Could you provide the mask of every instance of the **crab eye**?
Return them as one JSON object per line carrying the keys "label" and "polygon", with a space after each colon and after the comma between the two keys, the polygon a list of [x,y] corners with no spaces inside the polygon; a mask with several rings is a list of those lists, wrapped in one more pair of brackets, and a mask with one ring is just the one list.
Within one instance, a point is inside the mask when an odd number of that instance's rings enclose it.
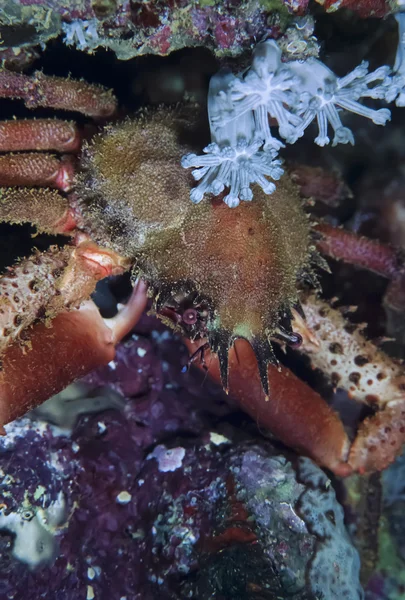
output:
{"label": "crab eye", "polygon": [[34,516],[34,512],[31,510],[25,510],[22,514],[22,519],[27,521],[31,521]]}
{"label": "crab eye", "polygon": [[290,347],[297,349],[302,345],[303,340],[302,336],[298,333],[294,332],[292,332],[290,336],[290,340],[289,343]]}
{"label": "crab eye", "polygon": [[183,322],[189,325],[194,325],[197,321],[198,315],[196,310],[192,308],[189,308],[184,311],[182,318]]}

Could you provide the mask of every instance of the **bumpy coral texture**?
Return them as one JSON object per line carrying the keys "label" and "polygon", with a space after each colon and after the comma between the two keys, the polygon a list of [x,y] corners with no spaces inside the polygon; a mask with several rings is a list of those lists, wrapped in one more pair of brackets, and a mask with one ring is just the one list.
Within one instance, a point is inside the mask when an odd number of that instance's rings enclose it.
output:
{"label": "bumpy coral texture", "polygon": [[189,200],[190,177],[180,165],[180,157],[188,147],[179,142],[181,121],[168,110],[109,128],[84,151],[85,169],[78,182],[78,193],[87,222],[92,223],[91,234],[102,245],[112,245],[114,250],[130,258],[144,277],[150,281],[160,294],[184,289],[197,292],[210,309],[206,332],[214,349],[218,350],[224,362],[233,339],[243,337],[250,341],[261,359],[266,363],[272,358],[268,338],[276,329],[280,316],[297,299],[296,292],[297,279],[305,269],[309,269],[309,236],[307,219],[302,210],[297,191],[289,179],[284,176],[270,204],[259,187],[254,187],[255,201],[248,205],[230,211],[223,202],[191,204]]}
{"label": "bumpy coral texture", "polygon": [[387,15],[391,8],[396,9],[395,0],[390,1],[386,0],[317,0],[317,2],[323,6],[327,12],[334,12],[339,9],[346,8],[355,11],[361,18],[379,17],[381,18]]}
{"label": "bumpy coral texture", "polygon": [[242,0],[236,3],[231,0],[179,0],[168,2],[164,0],[74,0],[1,0],[0,26],[2,30],[2,49],[14,48],[18,50],[22,47],[44,43],[60,34],[67,45],[72,45],[83,51],[91,53],[97,48],[106,48],[115,52],[119,59],[126,60],[140,55],[151,54],[166,55],[176,50],[198,46],[208,47],[217,55],[240,55],[245,47],[249,47],[259,38],[268,32],[270,18],[277,32],[295,14],[305,14],[309,0]]}

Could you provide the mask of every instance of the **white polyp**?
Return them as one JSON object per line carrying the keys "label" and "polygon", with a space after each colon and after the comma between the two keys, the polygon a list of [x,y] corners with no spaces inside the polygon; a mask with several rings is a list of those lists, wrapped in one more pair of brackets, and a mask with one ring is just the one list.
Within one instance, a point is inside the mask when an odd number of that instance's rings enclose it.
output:
{"label": "white polyp", "polygon": [[392,101],[396,96],[396,100],[395,102],[398,107],[405,107],[405,25],[405,12],[400,12],[395,15],[398,25],[398,46],[393,70],[394,73],[392,89],[388,91],[386,98],[387,101]]}
{"label": "white polyp", "polygon": [[75,45],[80,50],[94,50],[99,44],[99,38],[97,28],[98,23],[97,19],[87,20],[82,20],[76,19],[69,23],[65,22],[61,25],[65,35],[65,43],[68,45]]}
{"label": "white polyp", "polygon": [[340,113],[344,110],[363,116],[378,125],[385,125],[391,116],[389,109],[372,109],[360,103],[363,98],[395,100],[398,106],[405,106],[405,13],[396,15],[400,32],[400,38],[395,65],[396,74],[392,77],[388,66],[381,66],[372,72],[368,72],[368,63],[364,61],[344,77],[339,78],[324,64],[318,59],[311,57],[304,61],[282,62],[282,52],[276,41],[270,40],[258,44],[254,50],[251,68],[245,73],[234,75],[229,71],[221,71],[211,79],[208,96],[208,114],[211,132],[212,143],[205,148],[202,156],[190,154],[182,158],[182,165],[186,168],[193,167],[192,175],[199,184],[189,195],[193,202],[200,202],[206,194],[219,195],[226,187],[230,190],[223,200],[230,206],[237,206],[241,200],[250,201],[254,197],[250,186],[257,182],[266,194],[271,194],[276,186],[267,177],[278,180],[283,173],[280,160],[276,160],[277,152],[285,145],[272,135],[268,117],[275,119],[278,125],[279,134],[289,143],[295,143],[315,119],[319,130],[314,142],[323,147],[330,143],[329,125],[333,131],[332,145],[343,144],[354,144],[353,132],[342,124]]}
{"label": "white polyp", "polygon": [[275,73],[278,69],[281,63],[282,51],[275,40],[267,40],[267,41],[259,43],[255,48],[253,55],[252,66],[252,70],[256,71],[259,77],[263,79],[270,72]]}
{"label": "white polyp", "polygon": [[[276,187],[265,178],[267,177],[279,178],[283,172],[280,160],[275,160],[279,144],[270,142],[272,138],[269,130],[270,150],[262,150],[264,139],[256,136],[256,121],[252,110],[245,111],[236,118],[227,121],[229,114],[233,112],[227,94],[230,84],[240,81],[228,71],[222,71],[211,79],[208,98],[208,113],[212,143],[203,149],[204,155],[189,154],[183,157],[181,163],[184,168],[194,167],[193,178],[200,183],[190,191],[190,199],[195,203],[199,203],[207,193],[218,195],[228,186],[229,192],[224,198],[224,202],[231,207],[237,207],[241,200],[250,202],[254,197],[249,185],[257,182],[266,193],[272,193]],[[220,120],[223,113],[226,117]]]}
{"label": "white polyp", "polygon": [[320,146],[324,146],[328,144],[330,140],[327,135],[327,119],[324,111],[320,111],[317,116],[318,125],[319,129],[319,136],[315,139],[315,143]]}
{"label": "white polyp", "polygon": [[281,61],[281,51],[274,39],[257,45],[255,50],[251,68],[243,79],[236,79],[229,83],[229,91],[234,107],[234,114],[222,115],[222,120],[217,118],[216,122],[224,124],[233,118],[237,118],[246,111],[253,110],[255,118],[257,135],[265,139],[265,148],[272,148],[279,149],[283,144],[271,135],[268,121],[269,116],[277,119],[279,127],[279,133],[288,141],[294,142],[304,133],[299,128],[300,118],[291,111],[297,108],[298,96],[294,89],[299,87],[300,79],[290,71],[288,65],[283,65]]}
{"label": "white polyp", "polygon": [[57,543],[56,534],[66,515],[66,503],[63,493],[59,492],[57,498],[46,508],[35,506],[31,507],[25,501],[18,510],[7,514],[0,508],[0,528],[9,531],[15,535],[12,550],[13,557],[25,564],[32,570],[51,562],[55,557],[57,549]]}
{"label": "white polyp", "polygon": [[370,119],[376,124],[384,125],[390,118],[390,113],[388,109],[373,110],[358,102],[362,97],[380,98],[385,97],[387,88],[391,85],[388,67],[382,67],[371,73],[368,72],[368,63],[363,62],[350,73],[341,78],[337,78],[332,71],[321,62],[313,57],[302,63],[295,61],[289,65],[291,70],[301,77],[301,105],[299,112],[303,119],[302,129],[305,129],[316,116],[320,133],[315,139],[315,143],[322,146],[326,145],[329,141],[327,129],[329,123],[334,131],[333,145],[340,143],[354,143],[354,137],[350,129],[343,126],[337,109],[341,108]]}
{"label": "white polyp", "polygon": [[362,79],[368,76],[368,61],[364,61],[359,65],[352,71],[343,77],[338,80],[338,87],[343,88],[350,85],[358,79]]}
{"label": "white polyp", "polygon": [[398,24],[398,44],[396,56],[393,71],[398,74],[405,75],[405,66],[404,62],[405,54],[405,12],[399,12],[394,16]]}

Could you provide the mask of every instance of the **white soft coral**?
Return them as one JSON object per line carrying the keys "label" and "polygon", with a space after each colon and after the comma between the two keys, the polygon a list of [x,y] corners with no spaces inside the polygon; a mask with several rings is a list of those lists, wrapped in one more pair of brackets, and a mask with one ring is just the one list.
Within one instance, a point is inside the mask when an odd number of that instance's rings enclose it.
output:
{"label": "white soft coral", "polygon": [[229,186],[230,192],[223,200],[231,207],[237,206],[241,200],[252,200],[251,184],[258,183],[266,194],[272,194],[276,185],[268,179],[278,180],[282,174],[281,161],[276,158],[283,143],[272,135],[268,118],[273,118],[277,122],[280,134],[287,142],[292,143],[302,136],[306,128],[316,119],[319,131],[315,141],[319,146],[329,144],[328,129],[330,125],[334,132],[333,145],[340,143],[355,143],[352,131],[343,125],[340,116],[342,109],[360,115],[379,125],[385,125],[392,115],[388,109],[372,109],[359,102],[364,98],[392,100],[398,95],[397,105],[405,105],[405,67],[403,59],[405,55],[405,19],[403,15],[397,17],[400,28],[400,43],[396,64],[397,75],[392,79],[389,67],[383,66],[372,72],[368,72],[368,63],[363,62],[346,76],[339,78],[322,62],[312,57],[304,61],[281,62],[281,50],[275,40],[260,42],[255,49],[251,68],[244,74],[235,75],[222,71],[211,79],[208,97],[208,112],[212,143],[204,149],[204,156],[190,154],[182,158],[182,165],[187,168],[194,167],[193,176],[200,184],[190,192],[191,200],[196,203],[201,201],[206,193],[217,195]]}
{"label": "white soft coral", "polygon": [[334,131],[333,145],[340,143],[349,143],[354,144],[354,137],[352,131],[348,128],[343,126],[338,109],[343,109],[370,119],[376,124],[384,126],[391,115],[388,109],[372,110],[359,102],[361,97],[381,98],[385,97],[387,83],[389,79],[389,67],[382,67],[371,73],[368,72],[368,63],[364,62],[345,77],[339,78],[322,62],[314,58],[309,58],[306,62],[300,62],[296,61],[289,63],[289,68],[301,79],[300,90],[300,105],[299,113],[303,120],[302,128],[306,129],[313,120],[317,120],[319,133],[315,140],[318,145],[323,146],[329,143],[328,130],[329,123]]}
{"label": "white soft coral", "polygon": [[252,110],[246,110],[236,118],[232,118],[223,125],[218,125],[220,115],[233,109],[226,92],[230,83],[235,81],[236,77],[227,72],[221,72],[211,78],[208,96],[208,113],[211,131],[212,142],[203,150],[205,155],[188,154],[182,158],[182,167],[197,167],[193,172],[194,178],[200,182],[198,186],[191,190],[190,197],[194,203],[199,203],[207,192],[217,195],[223,191],[225,187],[229,187],[230,191],[223,199],[231,208],[237,206],[241,200],[250,201],[254,197],[249,185],[256,183],[260,185],[266,194],[271,194],[275,189],[275,185],[267,177],[278,180],[283,173],[280,160],[276,160],[277,152],[271,148],[265,150],[261,149],[264,140],[256,134],[255,122]]}
{"label": "white soft coral", "polygon": [[234,119],[238,119],[248,111],[253,111],[257,134],[265,140],[264,148],[279,150],[284,144],[272,136],[269,125],[269,116],[275,119],[279,126],[279,134],[292,144],[302,135],[301,119],[291,111],[298,105],[298,94],[294,90],[299,88],[300,80],[288,67],[281,62],[281,50],[275,40],[269,40],[258,44],[254,50],[252,66],[243,78],[234,78],[229,84],[228,93],[228,104],[232,108],[222,111],[213,122],[213,125],[225,125]]}
{"label": "white soft coral", "polygon": [[91,51],[98,47],[99,43],[99,38],[97,28],[98,23],[96,19],[88,20],[82,20],[76,19],[68,23],[66,22],[62,23],[62,29],[66,35],[64,40],[67,45],[74,45],[80,50],[84,50]]}
{"label": "white soft coral", "polygon": [[395,15],[398,25],[398,44],[395,62],[393,72],[392,85],[387,89],[386,99],[389,103],[394,100],[398,107],[405,107],[405,12],[400,12]]}

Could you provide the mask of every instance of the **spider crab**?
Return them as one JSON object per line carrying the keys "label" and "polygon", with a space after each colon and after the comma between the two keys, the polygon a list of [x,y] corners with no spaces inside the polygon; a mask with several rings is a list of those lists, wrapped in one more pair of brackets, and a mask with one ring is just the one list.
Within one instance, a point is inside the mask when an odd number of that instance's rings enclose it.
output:
{"label": "spider crab", "polygon": [[[304,278],[314,280],[314,263],[322,264],[319,252],[379,273],[391,280],[391,299],[400,294],[404,274],[396,250],[325,224],[317,224],[312,235],[295,186],[288,177],[269,201],[257,188],[254,201],[234,210],[216,202],[195,206],[188,201],[192,179],[180,166],[180,158],[187,150],[187,119],[163,108],[153,115],[143,111],[136,119],[104,127],[91,143],[84,142],[78,170],[72,157],[83,144],[76,124],[59,120],[12,120],[0,124],[0,220],[12,223],[32,222],[39,231],[66,235],[68,244],[35,254],[9,268],[0,279],[0,351],[2,355],[0,378],[0,426],[10,422],[98,365],[107,363],[114,357],[114,346],[131,330],[147,304],[147,282],[158,313],[186,334],[186,343],[194,356],[202,356],[208,340],[211,350],[204,351],[203,361],[212,377],[223,384],[231,397],[260,424],[287,444],[340,475],[382,469],[393,460],[405,440],[405,379],[402,367],[366,340],[360,331],[310,291],[297,288]],[[30,76],[0,71],[0,97],[22,99],[27,106],[75,110],[94,119],[107,119],[116,115],[116,101],[111,91],[80,81],[50,77],[38,72]],[[317,393],[285,367],[275,365],[269,340],[292,345],[309,356],[313,366],[331,374],[334,384],[347,390],[352,397],[373,407],[376,413],[361,423],[354,441],[349,440],[339,417]],[[90,296],[100,279],[132,269],[136,276],[132,296],[113,319],[102,319]],[[177,123],[184,125],[184,142],[178,139]]]}

